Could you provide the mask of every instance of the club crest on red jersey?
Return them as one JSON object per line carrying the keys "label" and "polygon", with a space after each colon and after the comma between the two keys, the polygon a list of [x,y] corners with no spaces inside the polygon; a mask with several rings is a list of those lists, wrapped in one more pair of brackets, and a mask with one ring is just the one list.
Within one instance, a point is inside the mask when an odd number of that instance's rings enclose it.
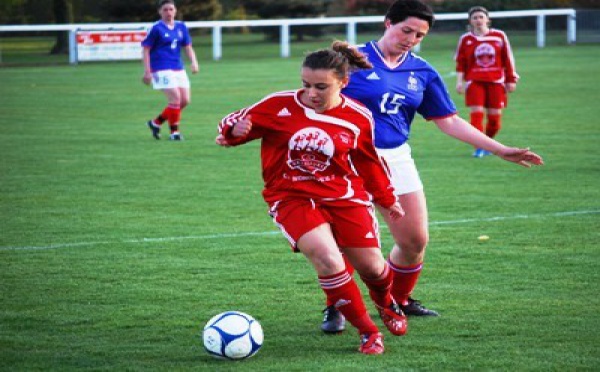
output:
{"label": "club crest on red jersey", "polygon": [[290,168],[297,169],[310,174],[315,174],[324,170],[330,165],[330,160],[333,155],[335,150],[333,141],[327,132],[321,129],[314,127],[307,127],[293,134],[288,143],[289,150],[287,163]]}
{"label": "club crest on red jersey", "polygon": [[475,50],[475,54],[477,65],[484,67],[489,67],[494,65],[495,63],[496,52],[493,46],[487,43],[481,43]]}

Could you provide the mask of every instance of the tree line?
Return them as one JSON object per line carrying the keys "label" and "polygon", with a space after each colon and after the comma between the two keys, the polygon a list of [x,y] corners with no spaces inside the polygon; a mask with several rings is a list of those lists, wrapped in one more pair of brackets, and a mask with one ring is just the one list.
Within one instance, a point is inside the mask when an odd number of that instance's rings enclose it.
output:
{"label": "tree line", "polygon": [[[195,20],[295,18],[306,17],[364,15],[379,15],[384,13],[387,8],[394,0],[176,0],[180,19],[188,21]],[[0,5],[0,24],[37,24],[70,23],[122,22],[149,22],[157,19],[156,6],[158,0],[1,0]],[[566,7],[571,8],[600,8],[600,1],[596,0],[424,0],[438,12],[462,12],[474,5],[482,5],[493,11]]]}
{"label": "tree line", "polygon": [[[340,16],[383,15],[393,0],[205,0],[175,0],[178,10],[178,18],[185,21],[212,20],[296,18],[331,17]],[[0,0],[0,24],[18,25],[23,24],[59,24],[82,23],[131,22],[149,22],[157,20],[157,0]],[[481,5],[492,11],[523,9],[558,8],[600,8],[600,1],[596,0],[423,0],[432,6],[437,13],[452,12],[466,12],[472,5]],[[313,27],[297,27],[292,31],[299,40],[305,35],[319,36],[321,29]],[[52,53],[65,53],[68,47],[66,33],[59,33]],[[279,34],[268,28],[261,29],[268,38],[275,38]]]}

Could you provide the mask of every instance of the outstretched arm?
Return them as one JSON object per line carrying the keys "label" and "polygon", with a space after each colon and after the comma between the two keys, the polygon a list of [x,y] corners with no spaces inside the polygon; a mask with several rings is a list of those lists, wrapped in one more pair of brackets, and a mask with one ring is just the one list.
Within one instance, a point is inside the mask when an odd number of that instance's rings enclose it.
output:
{"label": "outstretched arm", "polygon": [[491,152],[503,159],[527,167],[534,165],[544,165],[542,157],[526,148],[509,147],[491,138],[480,132],[463,119],[456,115],[453,116],[441,119],[435,119],[433,120],[440,130],[446,134],[471,145]]}

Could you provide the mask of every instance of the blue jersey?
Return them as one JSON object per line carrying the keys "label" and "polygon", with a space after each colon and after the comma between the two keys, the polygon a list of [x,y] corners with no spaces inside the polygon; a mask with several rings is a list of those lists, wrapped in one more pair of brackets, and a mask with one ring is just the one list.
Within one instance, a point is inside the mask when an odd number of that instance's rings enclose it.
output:
{"label": "blue jersey", "polygon": [[383,54],[379,49],[376,41],[372,41],[358,48],[365,54],[373,65],[372,69],[355,71],[351,75],[349,85],[341,91],[346,95],[359,101],[369,108],[373,114],[375,125],[375,147],[384,149],[395,148],[405,143],[409,138],[411,125],[416,112],[428,120],[451,116],[457,112],[456,108],[438,72],[428,62],[411,52],[407,53],[393,66],[389,66],[383,59]]}
{"label": "blue jersey", "polygon": [[142,47],[150,48],[150,64],[152,71],[167,70],[183,70],[183,62],[181,56],[181,47],[186,46],[191,44],[191,38],[188,30],[184,23],[180,21],[175,21],[173,28],[168,27],[163,21],[157,21],[151,27],[142,43]]}

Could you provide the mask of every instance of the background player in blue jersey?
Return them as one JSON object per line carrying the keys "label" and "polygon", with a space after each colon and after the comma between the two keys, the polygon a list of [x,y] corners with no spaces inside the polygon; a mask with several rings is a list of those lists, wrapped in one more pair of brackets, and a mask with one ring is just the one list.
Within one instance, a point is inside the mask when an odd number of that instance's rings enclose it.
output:
{"label": "background player in blue jersey", "polygon": [[166,108],[154,119],[147,122],[154,138],[160,139],[160,127],[166,121],[170,122],[170,140],[183,140],[179,128],[181,112],[189,103],[191,97],[189,80],[185,71],[181,55],[181,48],[183,47],[191,63],[191,73],[197,73],[199,68],[196,56],[192,46],[192,41],[188,30],[184,23],[174,19],[177,11],[173,0],[160,0],[158,7],[158,12],[161,19],[152,25],[146,37],[142,42],[144,71],[143,81],[146,85],[152,83],[154,89],[163,91],[168,101]]}
{"label": "background player in blue jersey", "polygon": [[[385,30],[382,37],[359,48],[373,65],[372,69],[356,71],[351,75],[349,84],[342,92],[366,105],[373,113],[375,124],[375,147],[390,168],[393,185],[406,215],[394,221],[384,216],[395,243],[388,260],[394,273],[392,295],[407,316],[437,316],[437,312],[426,308],[410,297],[423,267],[425,249],[429,238],[426,202],[423,186],[412,157],[408,141],[412,122],[416,113],[435,123],[441,131],[459,140],[490,152],[504,159],[527,167],[543,164],[542,158],[528,149],[508,147],[488,137],[471,126],[468,122],[457,116],[455,107],[439,73],[423,59],[412,53],[411,49],[421,42],[433,24],[434,16],[431,7],[417,0],[398,0],[389,8],[384,21]],[[328,303],[321,327],[324,332],[335,333],[344,329],[344,319],[332,304]]]}

